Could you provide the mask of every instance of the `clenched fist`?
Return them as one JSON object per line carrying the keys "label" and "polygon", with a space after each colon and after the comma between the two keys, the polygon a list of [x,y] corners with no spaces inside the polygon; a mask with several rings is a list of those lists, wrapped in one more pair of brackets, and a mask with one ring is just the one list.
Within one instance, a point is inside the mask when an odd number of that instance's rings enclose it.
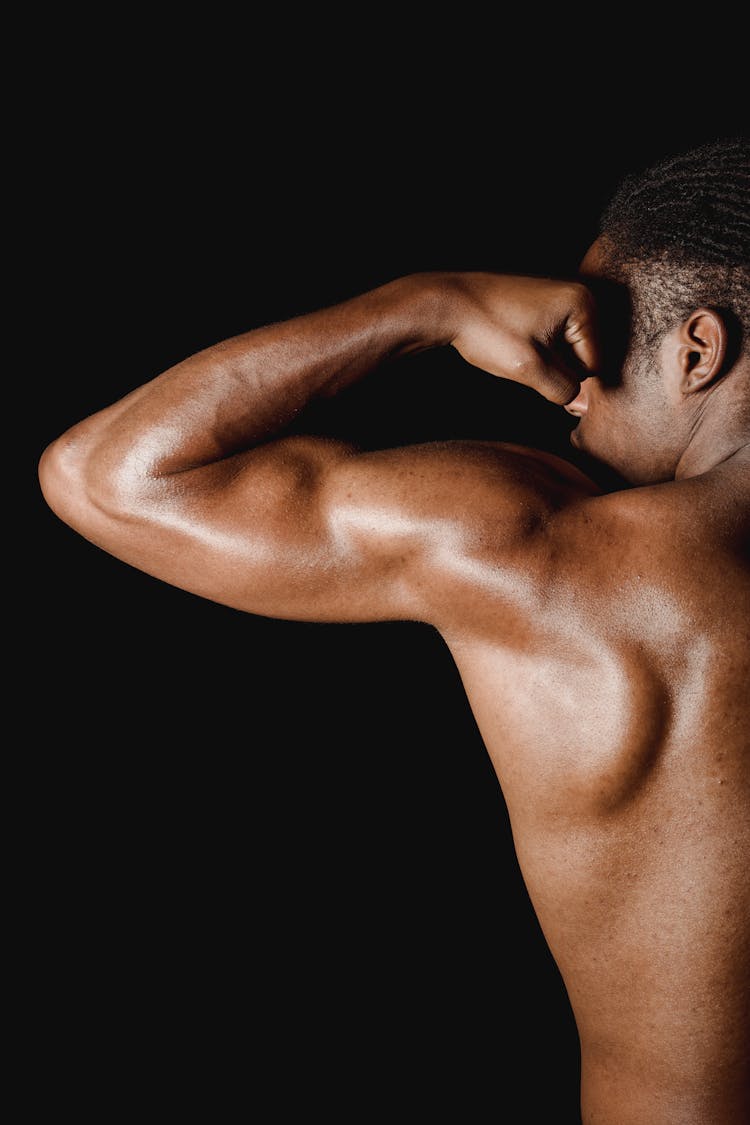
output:
{"label": "clenched fist", "polygon": [[476,272],[457,272],[446,279],[452,291],[451,310],[452,327],[450,342],[468,362],[494,375],[530,386],[552,402],[563,405],[575,398],[582,380],[596,371],[599,361],[593,296],[584,285],[576,282]]}

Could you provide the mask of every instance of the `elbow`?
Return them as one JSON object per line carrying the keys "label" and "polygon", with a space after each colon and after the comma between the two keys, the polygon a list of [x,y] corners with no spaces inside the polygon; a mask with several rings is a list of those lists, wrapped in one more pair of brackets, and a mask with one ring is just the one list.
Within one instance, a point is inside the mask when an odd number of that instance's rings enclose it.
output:
{"label": "elbow", "polygon": [[38,467],[39,482],[44,499],[55,514],[65,522],[77,528],[86,510],[93,502],[88,485],[91,477],[90,466],[90,454],[81,438],[78,426],[73,428],[48,445],[42,454]]}
{"label": "elbow", "polygon": [[101,443],[85,422],[72,428],[50,444],[43,452],[38,465],[38,474],[41,491],[47,504],[58,517],[85,536],[101,519],[102,515],[115,516],[124,512],[127,502],[121,477],[101,455]]}

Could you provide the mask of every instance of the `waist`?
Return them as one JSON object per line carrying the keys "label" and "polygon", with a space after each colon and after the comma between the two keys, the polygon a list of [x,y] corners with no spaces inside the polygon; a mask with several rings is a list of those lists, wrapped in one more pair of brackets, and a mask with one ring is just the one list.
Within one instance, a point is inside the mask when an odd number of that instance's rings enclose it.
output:
{"label": "waist", "polygon": [[747,1046],[742,1060],[737,1056],[719,1062],[718,1066],[669,1067],[655,1054],[651,1065],[640,1062],[636,1068],[629,1057],[602,1056],[595,1046],[582,1044],[581,1104],[583,1125],[598,1123],[605,1125],[682,1125],[746,1125],[750,1118],[750,1066],[747,1060]]}

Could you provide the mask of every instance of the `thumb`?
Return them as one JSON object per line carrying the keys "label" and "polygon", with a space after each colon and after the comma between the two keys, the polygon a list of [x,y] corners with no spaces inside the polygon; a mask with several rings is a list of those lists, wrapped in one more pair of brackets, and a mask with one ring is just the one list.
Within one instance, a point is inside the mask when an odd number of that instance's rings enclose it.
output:
{"label": "thumb", "polygon": [[558,405],[565,405],[572,401],[579,393],[582,375],[576,371],[557,354],[546,348],[537,347],[539,358],[534,388],[549,401]]}

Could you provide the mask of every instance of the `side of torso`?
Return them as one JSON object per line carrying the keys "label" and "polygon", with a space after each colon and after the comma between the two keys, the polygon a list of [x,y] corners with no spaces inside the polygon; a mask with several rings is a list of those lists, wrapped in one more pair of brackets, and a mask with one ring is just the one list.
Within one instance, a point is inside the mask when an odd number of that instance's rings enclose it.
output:
{"label": "side of torso", "polygon": [[[686,1123],[697,1099],[750,1078],[750,752],[746,695],[750,672],[750,570],[740,554],[700,512],[701,490],[671,486],[595,498],[560,512],[544,532],[548,542],[534,585],[524,576],[523,606],[485,604],[483,618],[465,631],[446,635],[506,798],[521,868],[544,931],[567,985],[582,1040],[585,1084],[594,1099],[599,1085],[647,1098],[650,1081],[656,1097],[683,1097]],[[646,1101],[632,1118],[645,1120],[654,1108]]]}

